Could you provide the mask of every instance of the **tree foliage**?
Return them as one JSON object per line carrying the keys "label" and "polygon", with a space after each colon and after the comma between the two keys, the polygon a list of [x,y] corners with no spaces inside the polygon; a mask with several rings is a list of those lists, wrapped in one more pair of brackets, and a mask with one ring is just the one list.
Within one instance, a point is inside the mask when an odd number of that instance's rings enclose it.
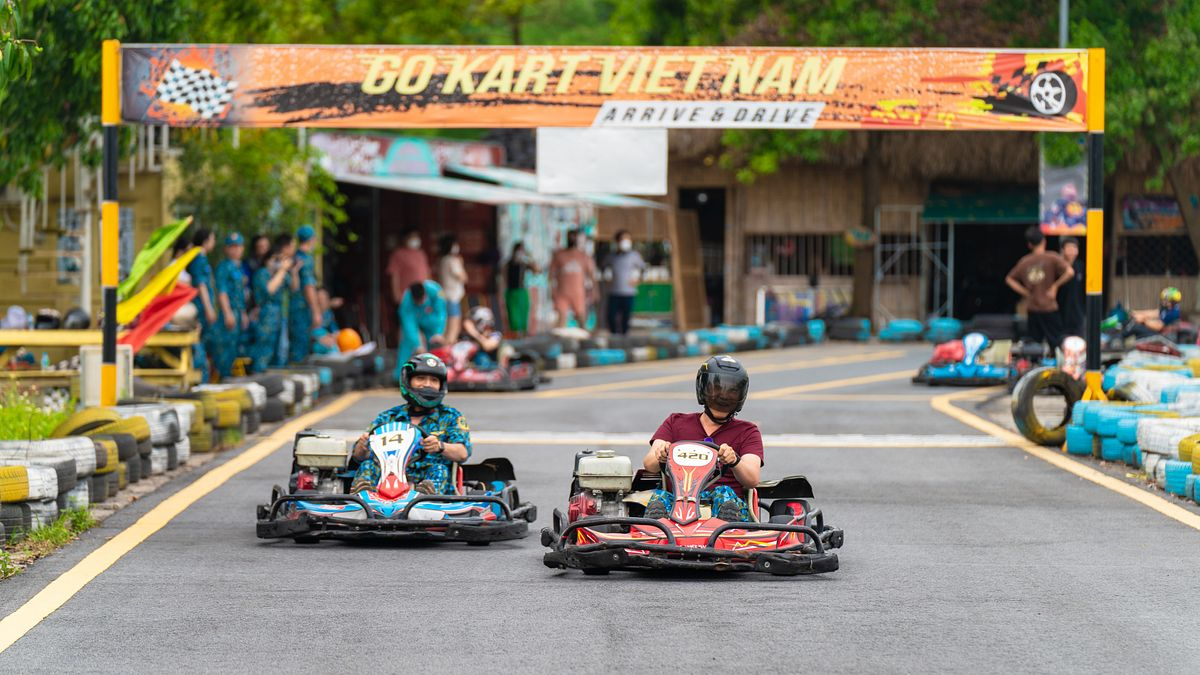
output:
{"label": "tree foliage", "polygon": [[260,233],[292,232],[302,223],[312,223],[315,215],[322,226],[331,227],[347,220],[341,206],[344,200],[331,176],[315,163],[315,152],[310,148],[301,148],[292,129],[240,130],[238,146],[233,143],[231,130],[185,129],[179,164],[182,187],[173,206],[179,215],[193,215],[196,225],[224,234],[235,230],[247,236]]}
{"label": "tree foliage", "polygon": [[186,4],[172,0],[24,0],[20,14],[26,35],[41,48],[41,53],[33,60],[28,77],[10,83],[0,101],[0,185],[15,182],[27,191],[37,192],[43,167],[62,167],[68,151],[87,139],[98,127],[98,112],[100,96],[100,44],[103,39],[110,38],[132,41],[169,41],[180,37],[187,21]]}
{"label": "tree foliage", "polygon": [[23,32],[21,11],[15,0],[0,0],[0,100],[2,100],[10,82],[22,79],[28,79],[32,71],[33,56],[41,52],[41,48],[34,40],[22,37]]}

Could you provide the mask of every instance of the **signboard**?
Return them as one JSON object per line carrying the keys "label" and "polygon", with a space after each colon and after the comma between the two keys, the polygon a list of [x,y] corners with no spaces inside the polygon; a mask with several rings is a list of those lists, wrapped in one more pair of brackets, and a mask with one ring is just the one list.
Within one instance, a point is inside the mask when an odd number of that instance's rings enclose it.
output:
{"label": "signboard", "polygon": [[1086,234],[1087,166],[1086,159],[1074,165],[1062,167],[1051,166],[1046,163],[1044,155],[1040,153],[1040,228],[1046,235],[1067,235],[1082,236]]}
{"label": "signboard", "polygon": [[448,165],[479,167],[499,166],[504,163],[503,147],[497,144],[436,139],[414,138],[381,134],[318,132],[310,136],[309,143],[322,152],[321,163],[326,170],[335,175],[349,174],[375,176],[400,175],[441,175],[442,169]]}
{"label": "signboard", "polygon": [[121,113],[126,122],[196,126],[445,127],[604,127],[1085,131],[1087,50],[1014,51],[955,49],[795,49],[728,47],[506,47],[207,45],[133,45],[121,47]]}
{"label": "signboard", "polygon": [[586,192],[603,192],[638,195],[667,195],[668,134],[665,129],[553,128],[538,128],[537,133],[537,188],[539,192],[556,194]]}
{"label": "signboard", "polygon": [[1181,234],[1185,232],[1185,225],[1178,201],[1172,196],[1157,195],[1147,196],[1128,195],[1124,198],[1122,206],[1122,218],[1123,230],[1128,233],[1149,234]]}

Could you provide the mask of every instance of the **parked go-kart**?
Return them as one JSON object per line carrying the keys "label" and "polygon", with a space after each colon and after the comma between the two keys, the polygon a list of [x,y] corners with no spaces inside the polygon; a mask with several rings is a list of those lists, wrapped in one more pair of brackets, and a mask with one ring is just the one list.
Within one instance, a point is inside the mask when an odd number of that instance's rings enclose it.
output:
{"label": "parked go-kart", "polygon": [[[606,450],[578,452],[567,515],[555,509],[552,528],[542,529],[541,542],[552,550],[544,555],[544,565],[555,569],[578,568],[586,574],[605,574],[612,570],[661,569],[724,571],[756,571],[779,575],[813,574],[838,570],[838,556],[830,550],[843,545],[843,531],[826,526],[821,511],[812,507],[812,489],[802,475],[764,483],[749,491],[748,500],[753,523],[728,522],[712,516],[699,503],[699,495],[720,477],[716,444],[698,441],[673,443],[661,477],[639,470],[635,475],[630,458]],[[644,492],[664,485],[676,498],[667,519],[645,519]],[[766,514],[766,523],[757,519]]]}
{"label": "parked go-kart", "polygon": [[[972,386],[985,386],[1007,383],[1011,377],[1012,369],[1008,362],[1009,354],[1006,347],[1001,349],[981,333],[969,333],[959,340],[938,345],[930,362],[922,366],[912,379],[913,383],[924,383],[929,385]],[[994,363],[989,361],[998,360],[999,355],[1003,356],[1004,363]]]}
{"label": "parked go-kart", "polygon": [[349,465],[354,435],[308,431],[299,432],[294,440],[292,474],[287,493],[277,485],[272,490],[271,503],[257,507],[257,537],[262,538],[291,538],[300,543],[313,543],[323,539],[353,540],[374,538],[455,540],[481,545],[494,541],[521,538],[527,534],[529,522],[536,520],[536,506],[519,501],[512,465],[506,458],[491,458],[478,464],[454,465],[451,473],[456,492],[448,495],[418,493],[406,476],[406,466],[420,447],[423,430],[403,422],[391,422],[373,429],[369,438],[370,449],[379,464],[381,478],[373,488],[347,494],[354,472]]}
{"label": "parked go-kart", "polygon": [[434,349],[432,353],[443,360],[447,367],[447,387],[449,391],[507,391],[528,390],[536,388],[541,380],[541,376],[533,359],[521,354],[512,355],[506,368],[488,358],[485,363],[479,363],[479,347],[474,341],[462,340],[451,346]]}

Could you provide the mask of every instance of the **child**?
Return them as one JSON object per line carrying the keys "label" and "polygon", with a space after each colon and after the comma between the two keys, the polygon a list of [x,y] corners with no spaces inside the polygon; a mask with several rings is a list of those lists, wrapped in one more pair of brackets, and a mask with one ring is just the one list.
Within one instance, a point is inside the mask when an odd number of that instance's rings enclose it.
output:
{"label": "child", "polygon": [[[452,463],[463,462],[469,457],[472,449],[468,424],[459,411],[442,403],[447,390],[446,384],[447,372],[445,364],[437,357],[427,353],[414,356],[402,365],[400,375],[400,391],[406,403],[381,412],[372,423],[371,428],[390,422],[405,422],[421,428],[424,434],[419,450],[406,470],[408,481],[416,484],[415,491],[424,494],[454,494],[450,471]],[[369,452],[368,434],[364,433],[356,442],[353,453],[354,459],[360,461],[351,489],[351,493],[373,489],[381,478],[379,464]]]}
{"label": "child", "polygon": [[[721,475],[714,487],[700,494],[701,501],[711,503],[712,512],[716,517],[729,522],[745,522],[751,519],[744,497],[747,489],[758,485],[763,462],[763,444],[759,428],[751,422],[735,419],[735,415],[742,409],[748,395],[749,377],[743,366],[730,355],[712,356],[700,367],[696,377],[697,402],[703,407],[703,413],[674,413],[666,419],[652,437],[650,449],[643,461],[644,468],[651,473],[659,472],[667,460],[670,446],[673,442],[705,440],[719,445],[718,456],[721,463]],[[674,501],[673,494],[657,489],[648,502],[645,517],[655,519],[666,518]]]}

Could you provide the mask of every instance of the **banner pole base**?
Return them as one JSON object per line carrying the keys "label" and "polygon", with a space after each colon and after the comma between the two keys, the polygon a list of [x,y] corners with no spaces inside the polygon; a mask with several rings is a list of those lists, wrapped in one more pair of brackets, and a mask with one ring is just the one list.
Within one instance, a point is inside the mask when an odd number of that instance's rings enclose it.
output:
{"label": "banner pole base", "polygon": [[1086,388],[1084,392],[1081,400],[1088,401],[1107,401],[1108,399],[1102,387],[1102,374],[1098,371],[1087,371],[1085,375]]}

